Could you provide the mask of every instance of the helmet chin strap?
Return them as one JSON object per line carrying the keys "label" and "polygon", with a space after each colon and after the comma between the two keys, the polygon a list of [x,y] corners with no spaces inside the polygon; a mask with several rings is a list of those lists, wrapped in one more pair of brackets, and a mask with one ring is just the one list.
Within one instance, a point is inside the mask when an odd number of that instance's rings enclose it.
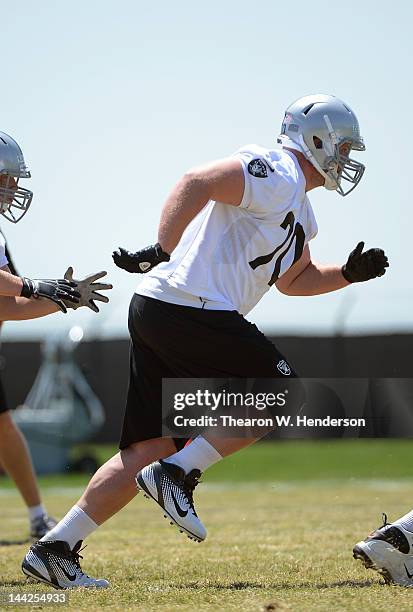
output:
{"label": "helmet chin strap", "polygon": [[324,120],[327,126],[328,132],[329,130],[329,135],[334,147],[339,144],[338,143],[338,139],[335,131],[334,130],[328,115],[324,115]]}
{"label": "helmet chin strap", "polygon": [[290,148],[294,150],[296,150],[304,154],[304,150],[303,150],[302,146],[301,146],[285,134],[281,134],[277,139],[278,144],[280,144],[284,147]]}
{"label": "helmet chin strap", "polygon": [[325,179],[324,187],[328,190],[336,190],[338,186],[337,182],[323,170],[318,162],[306,144],[301,134],[297,136],[299,141],[298,143],[294,141],[289,137],[285,135],[279,135],[278,141],[282,146],[290,148],[298,151],[304,154],[304,155],[316,169]]}

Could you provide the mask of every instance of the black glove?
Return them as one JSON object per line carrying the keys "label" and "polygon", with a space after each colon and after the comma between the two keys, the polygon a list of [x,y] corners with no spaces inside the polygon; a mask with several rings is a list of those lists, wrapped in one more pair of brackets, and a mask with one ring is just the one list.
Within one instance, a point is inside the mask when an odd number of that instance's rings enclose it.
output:
{"label": "black glove", "polygon": [[80,296],[76,303],[65,300],[65,307],[75,309],[84,306],[89,308],[95,312],[99,312],[99,308],[95,302],[98,301],[106,303],[109,302],[109,298],[105,295],[98,292],[104,290],[109,290],[113,288],[111,284],[94,282],[106,276],[106,271],[99,272],[88,276],[81,280],[73,279],[73,268],[69,267],[64,276],[65,280],[75,283]]}
{"label": "black glove", "polygon": [[170,260],[170,255],[163,251],[162,246],[158,243],[133,253],[128,251],[121,247],[116,251],[114,251],[112,255],[115,265],[131,273],[145,273],[151,270],[160,263]]}
{"label": "black glove", "polygon": [[345,279],[350,283],[366,281],[384,275],[386,270],[389,265],[387,257],[382,249],[376,248],[370,249],[363,254],[364,242],[360,242],[354,250],[350,254],[346,263],[342,268],[342,273]]}
{"label": "black glove", "polygon": [[80,293],[76,289],[76,283],[63,279],[56,279],[58,280],[48,279],[40,280],[38,279],[34,280],[27,278],[22,278],[23,284],[20,296],[27,298],[38,298],[42,297],[50,300],[57,304],[62,311],[66,314],[67,310],[64,301],[79,303]]}

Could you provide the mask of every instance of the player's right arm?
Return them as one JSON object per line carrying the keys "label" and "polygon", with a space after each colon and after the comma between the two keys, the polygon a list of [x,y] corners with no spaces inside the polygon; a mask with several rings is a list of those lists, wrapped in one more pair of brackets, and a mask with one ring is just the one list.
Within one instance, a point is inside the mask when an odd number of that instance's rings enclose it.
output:
{"label": "player's right arm", "polygon": [[8,266],[4,266],[4,267],[0,269],[0,296],[20,296],[23,286],[23,280],[18,276],[13,275],[9,270]]}
{"label": "player's right arm", "polygon": [[186,227],[207,203],[210,199],[238,207],[243,198],[245,181],[243,169],[239,160],[231,158],[216,161],[193,169],[187,172],[175,186],[168,197],[163,207],[158,232],[158,241],[167,253],[171,253],[177,245]]}
{"label": "player's right arm", "polygon": [[133,253],[121,248],[113,253],[113,258],[117,266],[130,272],[144,273],[150,271],[156,264],[169,260],[170,255],[179,242],[186,227],[211,199],[228,205],[239,206],[243,198],[245,186],[244,172],[240,161],[232,157],[215,161],[205,165],[197,167],[186,172],[171,191],[163,207],[158,230],[158,243],[140,251]]}

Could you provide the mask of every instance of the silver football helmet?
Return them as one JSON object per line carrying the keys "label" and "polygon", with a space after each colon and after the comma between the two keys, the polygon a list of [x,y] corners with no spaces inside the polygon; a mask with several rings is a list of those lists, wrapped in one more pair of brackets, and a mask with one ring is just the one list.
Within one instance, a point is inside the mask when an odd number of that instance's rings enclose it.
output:
{"label": "silver football helmet", "polygon": [[[283,146],[299,150],[325,179],[324,187],[329,190],[334,190],[344,196],[350,193],[359,183],[365,170],[365,166],[349,157],[351,150],[364,151],[365,147],[363,139],[360,135],[359,124],[354,112],[341,100],[335,96],[320,94],[316,94],[303,97],[297,100],[287,108],[278,141]],[[342,185],[344,180],[350,185]]]}
{"label": "silver football helmet", "polygon": [[24,215],[27,211],[31,203],[34,194],[29,190],[19,186],[19,179],[24,178],[30,178],[31,175],[25,163],[22,151],[16,141],[7,134],[0,132],[0,214],[13,223],[17,223]]}

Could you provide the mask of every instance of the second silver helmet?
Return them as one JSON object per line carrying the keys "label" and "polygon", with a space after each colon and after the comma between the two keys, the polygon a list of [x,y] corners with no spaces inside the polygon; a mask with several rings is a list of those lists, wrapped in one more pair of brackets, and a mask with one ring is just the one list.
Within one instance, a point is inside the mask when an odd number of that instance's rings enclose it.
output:
{"label": "second silver helmet", "polygon": [[33,196],[33,192],[18,185],[21,178],[30,178],[31,174],[26,165],[21,148],[15,140],[6,133],[0,132],[0,214],[13,223],[17,223],[24,215],[27,211],[31,203]]}

